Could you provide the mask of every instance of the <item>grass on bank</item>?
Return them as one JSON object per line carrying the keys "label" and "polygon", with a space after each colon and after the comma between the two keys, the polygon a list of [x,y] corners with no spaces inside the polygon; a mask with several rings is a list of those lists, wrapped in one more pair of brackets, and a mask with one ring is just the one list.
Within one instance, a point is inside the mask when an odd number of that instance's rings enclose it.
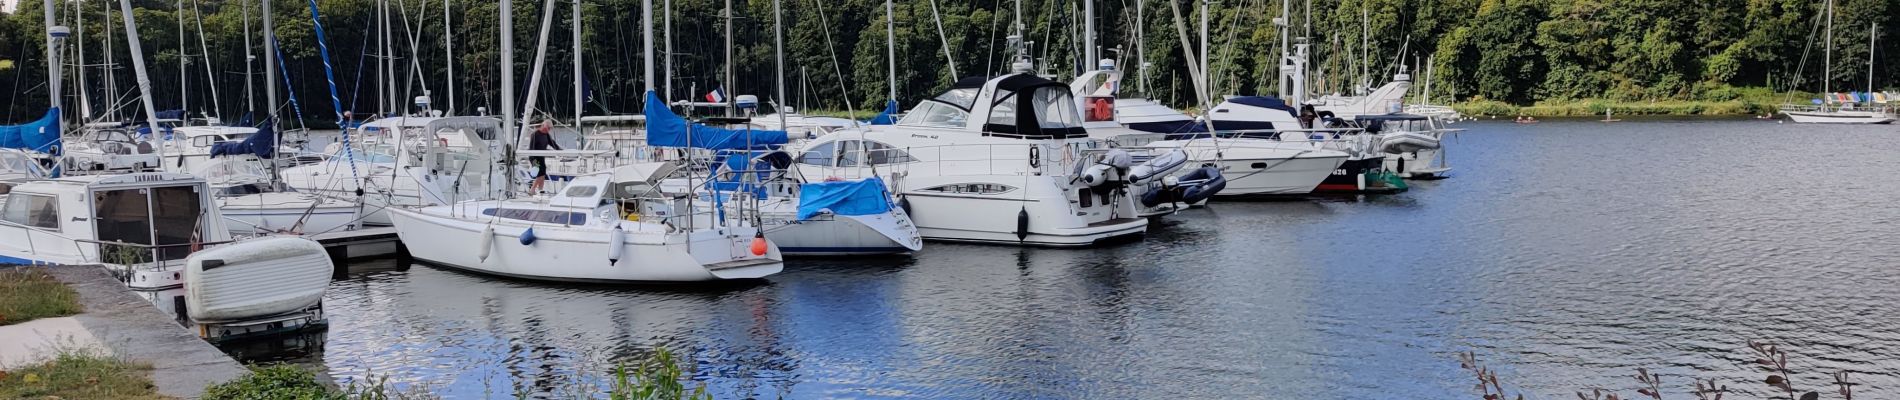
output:
{"label": "grass on bank", "polygon": [[41,318],[56,317],[77,314],[84,311],[78,302],[78,296],[76,292],[40,269],[31,267],[13,267],[0,270],[0,326],[15,324]]}
{"label": "grass on bank", "polygon": [[70,351],[60,354],[51,361],[0,372],[0,398],[13,399],[27,398],[40,399],[168,399],[157,393],[148,375],[151,367],[92,352]]}
{"label": "grass on bank", "polygon": [[[295,366],[277,365],[254,367],[244,377],[208,388],[202,400],[356,400],[433,399],[440,398],[420,388],[400,389],[390,386],[385,378],[370,378],[368,385],[355,385],[340,389],[333,388],[321,381],[311,372]],[[703,383],[690,387],[685,383],[683,370],[668,350],[660,349],[653,356],[629,363],[620,363],[607,374],[608,387],[599,387],[577,378],[551,392],[563,398],[607,398],[613,400],[671,400],[675,399],[712,400]],[[533,393],[513,393],[514,398],[529,398]]]}

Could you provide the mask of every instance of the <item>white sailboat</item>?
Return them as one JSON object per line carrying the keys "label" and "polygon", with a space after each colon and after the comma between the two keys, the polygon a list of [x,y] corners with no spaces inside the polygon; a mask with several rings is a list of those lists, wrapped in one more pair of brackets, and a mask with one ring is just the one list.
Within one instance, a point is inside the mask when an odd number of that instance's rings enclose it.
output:
{"label": "white sailboat", "polygon": [[665,190],[660,182],[684,170],[671,163],[642,163],[576,178],[559,193],[547,198],[472,201],[416,209],[394,208],[389,211],[404,245],[416,259],[471,271],[536,280],[621,283],[636,282],[686,282],[762,278],[783,270],[780,252],[756,227],[756,214],[740,209],[728,209],[719,214],[695,211],[692,194]]}
{"label": "white sailboat", "polygon": [[[1832,78],[1833,23],[1835,12],[1834,0],[1827,0],[1823,5],[1826,16],[1823,34],[1826,38],[1824,42],[1824,63],[1821,94],[1822,98],[1813,100],[1811,104],[1806,105],[1794,104],[1784,104],[1779,107],[1782,114],[1786,115],[1790,121],[1799,123],[1852,124],[1886,124],[1894,122],[1896,118],[1891,107],[1884,107],[1875,102],[1853,96],[1839,95],[1832,92]],[[1868,94],[1874,92],[1873,81],[1874,57],[1869,56]],[[1870,53],[1873,48],[1876,27],[1870,27]]]}

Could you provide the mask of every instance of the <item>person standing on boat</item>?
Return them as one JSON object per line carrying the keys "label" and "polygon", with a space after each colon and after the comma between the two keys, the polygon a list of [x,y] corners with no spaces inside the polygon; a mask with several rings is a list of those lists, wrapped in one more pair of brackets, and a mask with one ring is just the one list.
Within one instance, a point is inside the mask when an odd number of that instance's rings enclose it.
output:
{"label": "person standing on boat", "polygon": [[[562,150],[551,136],[552,121],[543,121],[536,129],[530,139],[530,150]],[[540,194],[547,178],[547,165],[544,156],[531,156],[529,159],[531,166],[535,171],[534,179],[531,185],[530,192],[536,194]]]}

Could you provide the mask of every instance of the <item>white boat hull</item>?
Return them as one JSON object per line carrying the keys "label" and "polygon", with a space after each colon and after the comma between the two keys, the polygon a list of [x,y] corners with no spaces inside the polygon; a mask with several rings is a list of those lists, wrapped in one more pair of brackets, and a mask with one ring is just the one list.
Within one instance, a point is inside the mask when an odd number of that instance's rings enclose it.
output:
{"label": "white boat hull", "polygon": [[1819,112],[1797,111],[1784,112],[1791,121],[1798,123],[1843,124],[1887,124],[1895,121],[1894,116],[1885,113],[1874,111],[1831,111]]}
{"label": "white boat hull", "polygon": [[[749,249],[755,230],[748,228],[707,229],[688,233],[626,232],[621,257],[617,262],[610,261],[610,236],[596,228],[582,229],[543,224],[533,227],[537,239],[530,245],[520,244],[519,239],[529,226],[512,223],[487,223],[483,220],[442,216],[451,207],[432,207],[422,210],[393,209],[387,210],[404,245],[415,259],[470,271],[535,280],[582,282],[692,282],[762,278],[782,271],[783,265],[779,248],[768,245],[767,255],[751,255]],[[484,242],[490,243],[485,260],[475,248]],[[482,237],[488,226],[493,226],[493,237],[485,241]]]}
{"label": "white boat hull", "polygon": [[[353,204],[319,197],[292,193],[264,193],[260,194],[220,199],[220,212],[230,221],[226,224],[234,235],[250,235],[290,231],[294,226],[297,233],[320,233],[344,230],[358,221],[359,207]],[[320,203],[315,207],[310,207],[314,201]]]}
{"label": "white boat hull", "polygon": [[921,250],[923,237],[902,209],[893,207],[891,213],[884,214],[852,216],[822,215],[811,220],[790,222],[796,214],[767,215],[768,219],[782,219],[788,223],[772,227],[768,220],[767,235],[786,255],[857,255],[906,253]]}
{"label": "white boat hull", "polygon": [[1247,159],[1195,160],[1196,165],[1207,163],[1216,165],[1227,180],[1227,187],[1214,196],[1219,197],[1235,197],[1277,195],[1294,195],[1310,193],[1345,161],[1346,157],[1342,155],[1335,157],[1303,157],[1288,159]]}

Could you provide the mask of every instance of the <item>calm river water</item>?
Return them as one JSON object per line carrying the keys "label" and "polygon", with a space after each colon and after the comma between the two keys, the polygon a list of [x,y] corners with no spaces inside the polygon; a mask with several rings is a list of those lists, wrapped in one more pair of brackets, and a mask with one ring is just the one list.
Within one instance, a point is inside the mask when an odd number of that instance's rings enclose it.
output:
{"label": "calm river water", "polygon": [[1085,251],[935,244],[913,257],[798,260],[765,283],[718,289],[665,290],[529,283],[376,260],[355,263],[325,299],[331,322],[320,351],[279,356],[325,369],[340,383],[373,375],[458,398],[507,397],[524,392],[553,398],[572,381],[599,382],[606,365],[666,347],[693,365],[692,376],[721,398],[1475,398],[1472,375],[1459,368],[1457,353],[1473,350],[1506,384],[1540,398],[1565,398],[1577,390],[1604,386],[1634,395],[1636,366],[1661,373],[1667,390],[1686,396],[1692,378],[1717,378],[1747,395],[1766,392],[1745,345],[1750,338],[1781,343],[1792,353],[1797,385],[1825,391],[1828,371],[1852,370],[1863,398],[1900,398],[1900,218],[1894,149],[1900,149],[1900,127],[1803,126],[1759,121],[1684,120],[1631,122],[1549,121],[1535,125],[1474,121],[1449,147],[1455,177],[1386,197],[1215,204],[1164,218],[1138,243]]}

